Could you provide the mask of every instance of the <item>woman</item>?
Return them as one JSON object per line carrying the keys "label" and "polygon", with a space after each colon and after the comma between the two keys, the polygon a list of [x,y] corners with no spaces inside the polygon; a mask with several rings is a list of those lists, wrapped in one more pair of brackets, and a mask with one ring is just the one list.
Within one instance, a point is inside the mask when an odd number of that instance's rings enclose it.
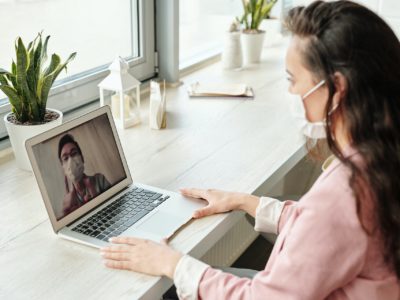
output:
{"label": "woman", "polygon": [[400,80],[400,44],[393,32],[382,19],[366,8],[348,1],[326,2],[317,1],[306,7],[298,7],[291,10],[287,19],[287,25],[293,36],[287,52],[286,64],[290,85],[289,91],[297,96],[304,106],[307,122],[305,133],[312,137],[322,137],[321,128],[336,159],[320,177],[306,195],[298,202],[282,202],[269,198],[211,190],[183,189],[182,194],[207,200],[209,205],[196,213],[195,218],[240,208],[256,218],[255,230],[280,233],[265,269],[251,278],[240,278],[213,268],[188,256],[184,256],[165,245],[132,238],[116,238],[111,241],[118,244],[101,250],[107,267],[127,269],[154,275],[164,275],[174,279],[179,297],[185,299],[374,299],[398,300],[399,295],[400,257]]}

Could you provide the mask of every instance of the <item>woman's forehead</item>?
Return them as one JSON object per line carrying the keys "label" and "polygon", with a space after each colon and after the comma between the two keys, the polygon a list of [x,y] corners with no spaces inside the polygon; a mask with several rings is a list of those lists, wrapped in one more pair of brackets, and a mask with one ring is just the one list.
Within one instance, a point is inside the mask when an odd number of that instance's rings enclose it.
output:
{"label": "woman's forehead", "polygon": [[292,73],[303,68],[305,69],[302,63],[302,60],[301,53],[304,48],[304,43],[299,37],[295,36],[293,36],[290,41],[289,45],[287,49],[286,58],[286,65],[287,67]]}
{"label": "woman's forehead", "polygon": [[304,62],[304,58],[305,48],[307,44],[307,39],[296,36],[293,36],[290,41],[289,45],[287,49],[286,58],[286,69],[290,75],[295,77],[299,79],[299,78],[303,78],[307,80],[312,80],[313,76],[312,72],[305,66]]}

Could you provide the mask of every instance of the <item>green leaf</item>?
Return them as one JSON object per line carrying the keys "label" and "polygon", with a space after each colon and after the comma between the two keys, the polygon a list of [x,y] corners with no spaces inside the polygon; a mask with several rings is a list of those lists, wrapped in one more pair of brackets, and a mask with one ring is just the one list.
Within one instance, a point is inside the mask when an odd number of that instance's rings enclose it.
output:
{"label": "green leaf", "polygon": [[37,93],[39,94],[37,95],[40,101],[40,105],[41,107],[45,107],[46,105],[48,96],[53,83],[54,73],[54,72],[44,77],[43,77],[39,83],[38,89]]}
{"label": "green leaf", "polygon": [[37,122],[43,120],[43,117],[41,113],[41,107],[38,99],[36,96],[36,94],[32,94],[30,100],[29,99],[30,106],[29,104],[30,112],[31,116],[32,114],[32,119]]}
{"label": "green leaf", "polygon": [[58,67],[60,67],[61,58],[56,54],[53,54],[49,65],[41,75],[38,82],[37,86],[36,95],[39,100],[39,103],[40,107],[45,107],[47,102],[47,98],[51,87],[53,82],[54,75]]}
{"label": "green leaf", "polygon": [[9,79],[11,82],[13,87],[17,90],[18,94],[21,94],[21,91],[16,81],[16,77],[14,76],[10,77]]}
{"label": "green leaf", "polygon": [[42,50],[41,56],[42,64],[47,60],[47,48],[48,42],[50,38],[50,34],[49,36],[47,36],[43,45]]}
{"label": "green leaf", "polygon": [[57,68],[54,75],[53,82],[55,81],[61,71],[65,68],[65,69],[67,68],[67,64],[75,58],[77,53],[75,52],[73,53],[72,53],[64,63],[57,67]]}
{"label": "green leaf", "polygon": [[258,0],[254,9],[254,12],[252,16],[252,27],[250,28],[257,30],[262,18],[261,13],[262,8],[264,4],[265,0]]}
{"label": "green leaf", "polygon": [[40,85],[40,87],[38,87],[38,93],[40,89],[40,92],[39,97],[40,101],[40,105],[45,107],[47,103],[47,99],[51,88],[53,84],[60,72],[64,69],[66,69],[68,63],[74,59],[76,55],[76,52],[73,52],[63,64],[59,64],[53,72],[49,74],[41,80]]}
{"label": "green leaf", "polygon": [[34,92],[36,88],[36,80],[34,62],[35,48],[33,47],[28,51],[29,57],[29,64],[27,72],[27,80],[28,86],[32,94]]}
{"label": "green leaf", "polygon": [[16,70],[17,84],[21,86],[22,90],[27,90],[28,88],[26,80],[28,65],[29,67],[29,59],[28,54],[24,45],[21,38],[18,38],[17,42],[16,57]]}
{"label": "green leaf", "polygon": [[11,73],[4,69],[0,68],[0,75],[2,75],[11,74]]}
{"label": "green leaf", "polygon": [[257,0],[250,0],[248,3],[249,12],[252,13],[254,12],[257,2]]}
{"label": "green leaf", "polygon": [[24,44],[23,43],[21,38],[19,37],[17,41],[17,47],[16,51],[17,57],[17,73],[18,73],[23,76],[27,75],[26,74],[26,71],[29,65],[29,59],[27,51]]}
{"label": "green leaf", "polygon": [[42,46],[43,48],[41,33],[39,33],[37,39],[38,37],[38,42],[34,52],[34,59],[33,63],[34,71],[34,82],[35,86],[37,86],[39,79],[42,66],[41,55],[42,57]]}
{"label": "green leaf", "polygon": [[27,50],[28,52],[34,48],[35,48],[36,43],[37,39],[39,36],[40,35],[36,36],[36,38],[28,44]]}
{"label": "green leaf", "polygon": [[9,84],[5,75],[6,74],[1,74],[0,72],[0,84],[5,86],[9,86]]}
{"label": "green leaf", "polygon": [[264,19],[268,17],[270,13],[270,12],[277,1],[278,0],[274,0],[270,1],[264,5],[261,13],[262,15],[262,19]]}
{"label": "green leaf", "polygon": [[34,54],[34,60],[33,65],[35,69],[36,70],[39,65],[40,67],[40,63],[42,52],[42,45],[43,47],[41,35],[39,32],[39,41],[35,49]]}
{"label": "green leaf", "polygon": [[17,38],[16,49],[16,74],[17,84],[19,87],[23,97],[22,96],[24,106],[28,107],[29,103],[26,102],[26,97],[29,97],[29,89],[26,80],[27,73],[27,69],[29,64],[29,61],[28,54],[24,45],[21,38]]}
{"label": "green leaf", "polygon": [[0,84],[0,88],[9,99],[10,103],[15,109],[15,111],[19,112],[22,111],[23,102],[15,89],[9,86],[1,85]]}
{"label": "green leaf", "polygon": [[34,92],[29,89],[27,74],[27,70],[30,62],[28,54],[24,45],[21,38],[18,38],[17,47],[17,58],[16,67],[17,75],[16,75],[18,90],[21,94],[22,105],[21,118],[23,118],[27,110],[31,121],[40,121],[40,114],[38,101],[36,96]]}
{"label": "green leaf", "polygon": [[17,91],[20,95],[21,93],[21,91],[16,79],[16,65],[14,61],[12,61],[12,75],[14,76],[10,76],[9,80],[11,81],[13,86]]}
{"label": "green leaf", "polygon": [[12,69],[12,74],[15,75],[16,75],[17,71],[16,70],[16,65],[13,59],[12,63],[12,67],[11,71]]}
{"label": "green leaf", "polygon": [[60,65],[61,59],[57,54],[53,54],[51,58],[51,60],[49,66],[47,67],[43,73],[43,77],[45,77],[54,72],[59,65]]}
{"label": "green leaf", "polygon": [[262,20],[266,18],[277,1],[278,0],[242,0],[243,10],[244,8],[244,13],[241,19],[240,18],[240,23],[245,25],[245,29],[251,29],[258,30]]}
{"label": "green leaf", "polygon": [[250,3],[246,3],[246,0],[242,0],[242,3],[244,12],[240,20],[239,19],[239,23],[244,25],[246,30],[247,29],[249,28],[248,20],[249,8]]}
{"label": "green leaf", "polygon": [[7,74],[5,75],[7,79],[8,80],[9,80],[14,88],[14,89],[16,89],[18,93],[18,89],[15,88],[17,86],[16,77],[16,76],[10,73],[11,74]]}
{"label": "green leaf", "polygon": [[28,53],[31,49],[33,44],[33,41],[29,43],[27,49]]}
{"label": "green leaf", "polygon": [[34,68],[29,68],[27,74],[26,80],[30,93],[30,94],[34,94],[36,90],[36,80]]}

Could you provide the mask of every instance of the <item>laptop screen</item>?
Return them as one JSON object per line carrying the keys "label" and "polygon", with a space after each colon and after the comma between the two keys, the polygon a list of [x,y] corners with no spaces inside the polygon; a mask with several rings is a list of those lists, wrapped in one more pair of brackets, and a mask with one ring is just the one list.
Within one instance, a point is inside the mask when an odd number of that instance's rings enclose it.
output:
{"label": "laptop screen", "polygon": [[42,142],[33,146],[32,150],[38,165],[38,169],[40,173],[57,221],[58,221],[89,202],[123,180],[127,178],[124,168],[107,114],[103,114]]}

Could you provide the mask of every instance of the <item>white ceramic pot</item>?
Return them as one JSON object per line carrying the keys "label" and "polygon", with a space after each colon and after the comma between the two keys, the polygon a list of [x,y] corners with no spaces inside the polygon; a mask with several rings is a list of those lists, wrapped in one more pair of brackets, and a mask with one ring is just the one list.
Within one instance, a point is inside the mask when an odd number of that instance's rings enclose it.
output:
{"label": "white ceramic pot", "polygon": [[265,32],[263,31],[261,32],[253,33],[249,33],[243,32],[241,36],[242,45],[243,53],[244,64],[249,64],[256,63],[260,62],[261,54],[264,40]]}
{"label": "white ceramic pot", "polygon": [[54,109],[46,109],[52,111],[53,111],[59,114],[59,116],[57,119],[47,123],[38,125],[20,125],[12,123],[8,121],[8,116],[12,113],[5,114],[4,120],[10,140],[14,153],[17,162],[17,166],[21,169],[25,170],[30,171],[32,170],[31,166],[25,147],[25,141],[30,138],[39,134],[55,127],[62,124],[63,115],[62,112]]}
{"label": "white ceramic pot", "polygon": [[224,45],[224,49],[222,55],[222,65],[224,69],[238,69],[242,67],[242,61],[243,63],[242,54],[242,49],[240,35],[241,37],[241,32],[228,32],[225,36]]}

